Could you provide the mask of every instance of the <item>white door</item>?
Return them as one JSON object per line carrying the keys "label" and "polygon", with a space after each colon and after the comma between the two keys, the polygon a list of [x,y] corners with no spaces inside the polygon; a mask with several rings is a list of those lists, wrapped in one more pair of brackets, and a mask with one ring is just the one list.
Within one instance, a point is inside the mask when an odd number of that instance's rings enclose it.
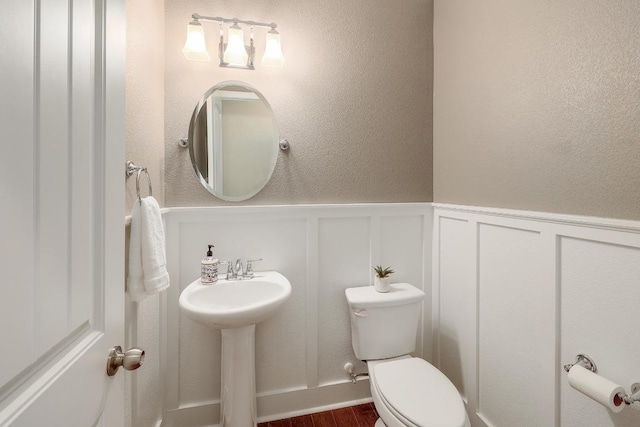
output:
{"label": "white door", "polygon": [[[86,427],[98,424],[119,427],[124,424],[121,374],[109,378],[104,371],[110,348],[124,342],[123,226],[124,202],[124,0],[0,0],[0,257],[0,426],[49,426]],[[100,414],[105,405],[109,407],[102,418]]]}

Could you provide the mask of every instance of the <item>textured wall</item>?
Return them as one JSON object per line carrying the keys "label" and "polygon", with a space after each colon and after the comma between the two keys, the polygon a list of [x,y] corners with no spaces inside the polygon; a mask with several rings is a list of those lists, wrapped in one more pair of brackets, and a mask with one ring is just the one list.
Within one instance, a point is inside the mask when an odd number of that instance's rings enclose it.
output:
{"label": "textured wall", "polygon": [[633,0],[611,2],[578,0],[558,1],[545,0],[499,1],[448,0],[435,2],[434,43],[435,47],[434,132],[434,193],[436,201],[469,205],[493,206],[622,218],[640,218],[640,140],[640,2]]}
{"label": "textured wall", "polygon": [[[272,180],[258,195],[242,204],[279,204],[426,201],[432,200],[432,0],[403,0],[396,2],[361,0],[326,0],[311,2],[283,0],[244,2],[224,0],[213,3],[209,0],[177,0],[166,3],[165,60],[165,124],[166,206],[196,206],[228,204],[213,197],[198,182],[192,168],[188,152],[177,145],[177,140],[187,135],[189,122],[193,109],[203,93],[214,84],[227,80],[242,80],[254,86],[265,95],[275,112],[282,137],[293,144],[289,152],[280,154]],[[265,68],[259,63],[264,44],[265,30],[255,29],[258,61],[255,71],[219,68],[215,61],[207,63],[187,61],[182,54],[187,24],[193,11],[204,15],[232,17],[278,23],[286,62],[282,69]],[[214,23],[204,23],[210,54],[217,51],[218,26]]]}
{"label": "textured wall", "polygon": [[[126,116],[126,157],[138,165],[147,167],[152,181],[154,197],[159,201],[160,205],[164,206],[164,46],[163,42],[164,32],[164,0],[127,0],[127,7]],[[135,175],[127,180],[126,199],[127,197],[126,214],[130,214],[133,202],[136,198]],[[144,197],[147,193],[146,179],[141,178],[141,192]]]}

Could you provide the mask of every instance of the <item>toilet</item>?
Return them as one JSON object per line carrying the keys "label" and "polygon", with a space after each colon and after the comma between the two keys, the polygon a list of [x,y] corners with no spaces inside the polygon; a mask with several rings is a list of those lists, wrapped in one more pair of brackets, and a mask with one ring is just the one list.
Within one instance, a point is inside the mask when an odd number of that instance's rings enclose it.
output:
{"label": "toilet", "polygon": [[455,386],[442,372],[423,359],[409,356],[415,349],[422,302],[425,296],[424,292],[407,283],[392,284],[389,293],[378,293],[373,286],[349,288],[345,291],[350,311],[353,350],[357,358],[367,362],[372,396],[379,417],[374,427],[471,427],[461,396]]}

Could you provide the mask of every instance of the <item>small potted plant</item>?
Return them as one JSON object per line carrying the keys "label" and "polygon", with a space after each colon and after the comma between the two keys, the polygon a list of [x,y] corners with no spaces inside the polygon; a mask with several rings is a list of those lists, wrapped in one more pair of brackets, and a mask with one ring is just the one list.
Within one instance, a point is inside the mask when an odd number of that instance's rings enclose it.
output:
{"label": "small potted plant", "polygon": [[391,267],[384,268],[380,265],[373,268],[376,274],[374,281],[376,291],[384,293],[390,291],[390,283],[389,285],[390,278],[389,276],[395,272]]}

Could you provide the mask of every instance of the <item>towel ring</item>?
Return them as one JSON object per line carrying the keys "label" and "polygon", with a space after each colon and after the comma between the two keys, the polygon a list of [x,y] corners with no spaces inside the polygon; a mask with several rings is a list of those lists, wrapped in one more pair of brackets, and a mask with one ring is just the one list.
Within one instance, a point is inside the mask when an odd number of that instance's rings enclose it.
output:
{"label": "towel ring", "polygon": [[136,179],[136,189],[138,200],[142,199],[140,192],[140,176],[143,171],[146,175],[148,184],[148,196],[152,196],[152,186],[150,176],[148,172],[146,167],[138,169]]}
{"label": "towel ring", "polygon": [[146,175],[148,184],[148,196],[152,196],[152,185],[151,181],[150,176],[146,167],[137,166],[131,161],[126,162],[126,176],[131,177],[137,171],[136,180],[136,187],[137,197],[140,202],[142,198],[140,192],[140,176],[143,171]]}

